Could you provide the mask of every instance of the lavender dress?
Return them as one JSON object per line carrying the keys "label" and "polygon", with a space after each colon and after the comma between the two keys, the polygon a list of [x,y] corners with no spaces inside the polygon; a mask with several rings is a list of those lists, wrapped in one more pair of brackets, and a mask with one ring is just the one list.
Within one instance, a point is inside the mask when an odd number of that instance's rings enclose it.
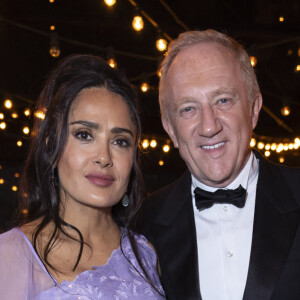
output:
{"label": "lavender dress", "polygon": [[151,247],[147,243],[145,236],[134,234],[143,265],[147,272],[155,289],[141,276],[142,272],[133,253],[126,230],[122,228],[122,246],[123,254],[120,248],[113,251],[111,256],[106,264],[102,266],[95,267],[80,274],[72,282],[64,281],[60,284],[48,274],[43,264],[37,255],[28,239],[20,229],[16,228],[0,235],[0,291],[1,299],[26,300],[84,299],[119,300],[128,299],[132,300],[137,299],[148,300],[161,300],[165,298],[156,269],[156,255]]}

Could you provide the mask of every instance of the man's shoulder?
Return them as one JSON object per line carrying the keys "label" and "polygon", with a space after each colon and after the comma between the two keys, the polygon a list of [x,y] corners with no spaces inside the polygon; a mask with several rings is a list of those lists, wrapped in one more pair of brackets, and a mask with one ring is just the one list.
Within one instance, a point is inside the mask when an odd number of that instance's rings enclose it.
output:
{"label": "man's shoulder", "polygon": [[146,199],[146,202],[151,202],[153,203],[157,202],[161,204],[167,199],[169,195],[178,189],[178,188],[183,186],[189,188],[191,183],[191,177],[190,172],[186,171],[179,178],[165,186],[164,186],[150,194]]}

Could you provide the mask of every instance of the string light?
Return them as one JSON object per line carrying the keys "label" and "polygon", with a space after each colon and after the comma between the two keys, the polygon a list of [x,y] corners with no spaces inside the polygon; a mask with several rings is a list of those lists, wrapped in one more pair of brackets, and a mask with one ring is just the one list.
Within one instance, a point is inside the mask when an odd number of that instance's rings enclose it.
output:
{"label": "string light", "polygon": [[23,128],[23,133],[27,135],[27,133],[28,135],[30,131],[29,126],[28,128],[27,126]]}
{"label": "string light", "polygon": [[285,20],[283,16],[280,16],[279,18],[279,22],[284,22]]}
{"label": "string light", "polygon": [[156,48],[160,51],[162,52],[166,50],[168,45],[168,41],[167,43],[166,39],[162,38],[158,38],[160,39],[157,39],[156,44]]}
{"label": "string light", "polygon": [[144,27],[144,22],[142,16],[140,14],[136,14],[138,15],[135,15],[133,19],[132,24],[133,29],[137,31],[141,31]]}
{"label": "string light", "polygon": [[153,139],[153,140],[150,141],[150,145],[153,149],[154,148],[157,146],[157,141]]}
{"label": "string light", "polygon": [[40,110],[39,110],[35,112],[34,115],[35,117],[40,119],[43,120],[45,119],[45,115],[44,111]]}
{"label": "string light", "polygon": [[254,56],[250,56],[249,59],[250,57],[250,62],[253,68],[254,67],[257,65],[257,58]]}
{"label": "string light", "polygon": [[22,214],[27,215],[28,213],[28,209],[23,209],[22,212]]}
{"label": "string light", "polygon": [[54,3],[55,0],[49,0],[50,3]]}
{"label": "string light", "polygon": [[30,116],[31,113],[30,108],[29,110],[28,108],[24,110],[24,115],[26,116]]}
{"label": "string light", "polygon": [[270,144],[266,144],[265,146],[265,150],[270,150],[271,146]]}
{"label": "string light", "polygon": [[163,149],[163,151],[167,153],[168,152],[170,151],[170,146],[168,145],[164,145],[162,149]]}
{"label": "string light", "polygon": [[20,147],[22,146],[22,141],[18,140],[17,142],[17,146]]}
{"label": "string light", "polygon": [[255,138],[251,138],[250,145],[250,147],[254,147],[256,144],[256,139]]}
{"label": "string light", "polygon": [[54,31],[55,30],[55,26],[53,25],[51,25],[50,28],[51,31]]}
{"label": "string light", "polygon": [[110,7],[114,5],[116,2],[116,0],[104,0],[105,4]]}
{"label": "string light", "polygon": [[279,153],[282,151],[283,151],[283,144],[281,143],[277,145],[276,152]]}
{"label": "string light", "polygon": [[272,143],[271,146],[271,150],[274,151],[276,150],[277,144],[276,143]]}
{"label": "string light", "polygon": [[278,160],[279,160],[280,163],[283,163],[285,160],[283,156],[280,156]]}
{"label": "string light", "polygon": [[15,112],[11,114],[12,118],[16,119],[17,117],[18,119],[18,114]]}
{"label": "string light", "polygon": [[52,57],[56,58],[60,56],[61,51],[60,51],[58,38],[56,33],[52,33],[51,37],[50,46],[49,52]]}
{"label": "string light", "polygon": [[142,92],[147,93],[145,92],[149,91],[150,87],[149,83],[146,81],[145,81],[141,83],[140,88]]}
{"label": "string light", "polygon": [[299,72],[300,70],[300,65],[298,64],[295,68],[295,72]]}
{"label": "string light", "polygon": [[4,106],[8,109],[11,109],[13,105],[12,101],[10,99],[6,99],[4,102]]}
{"label": "string light", "polygon": [[4,114],[2,113],[0,113],[0,119],[4,120],[2,119],[4,119]]}
{"label": "string light", "polygon": [[2,178],[0,178],[0,184],[4,184],[4,179]]}
{"label": "string light", "polygon": [[264,147],[264,143],[263,142],[259,142],[257,145],[258,149],[263,149]]}
{"label": "string light", "polygon": [[14,191],[17,191],[18,190],[17,186],[12,186],[12,188],[10,188]]}
{"label": "string light", "polygon": [[149,147],[149,140],[148,139],[144,139],[142,142],[142,147],[145,149]]}
{"label": "string light", "polygon": [[1,122],[0,125],[0,129],[4,130],[5,128],[6,130],[6,123],[5,122]]}
{"label": "string light", "polygon": [[114,51],[112,47],[109,47],[107,50],[107,62],[110,66],[112,68],[117,68],[117,63],[115,57]]}
{"label": "string light", "polygon": [[265,153],[264,153],[266,157],[269,157],[271,153],[269,152],[271,151],[265,151]]}
{"label": "string light", "polygon": [[15,178],[19,178],[20,176],[20,174],[19,173],[15,173],[14,176]]}
{"label": "string light", "polygon": [[281,108],[281,112],[283,116],[287,116],[290,115],[291,111],[289,106],[287,105],[286,105]]}
{"label": "string light", "polygon": [[165,165],[164,164],[164,161],[163,160],[159,160],[158,164],[161,166]]}

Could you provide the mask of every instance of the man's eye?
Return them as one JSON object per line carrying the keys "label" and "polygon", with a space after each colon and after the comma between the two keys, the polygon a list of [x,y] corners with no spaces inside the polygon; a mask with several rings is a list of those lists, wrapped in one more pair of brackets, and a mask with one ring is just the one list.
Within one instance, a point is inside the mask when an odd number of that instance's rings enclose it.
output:
{"label": "man's eye", "polygon": [[191,107],[187,107],[183,109],[183,112],[189,112],[194,108]]}
{"label": "man's eye", "polygon": [[191,118],[194,114],[196,112],[195,107],[189,106],[187,107],[185,107],[180,110],[180,113],[181,117],[186,118]]}
{"label": "man's eye", "polygon": [[219,103],[224,104],[228,103],[230,101],[228,99],[224,98],[225,99],[221,99],[220,98]]}
{"label": "man's eye", "polygon": [[91,134],[85,131],[79,131],[75,133],[75,137],[79,139],[84,141],[91,140],[92,138],[92,136],[90,135]]}

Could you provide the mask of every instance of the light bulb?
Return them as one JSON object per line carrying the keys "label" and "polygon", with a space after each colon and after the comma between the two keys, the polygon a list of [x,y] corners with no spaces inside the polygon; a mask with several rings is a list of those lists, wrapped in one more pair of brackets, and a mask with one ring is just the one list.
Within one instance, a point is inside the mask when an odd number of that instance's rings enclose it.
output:
{"label": "light bulb", "polygon": [[26,116],[30,116],[30,112],[31,114],[30,109],[29,110],[28,108],[24,110],[24,115]]}
{"label": "light bulb", "polygon": [[0,119],[4,120],[2,119],[4,119],[4,114],[2,113],[0,113]]}
{"label": "light bulb", "polygon": [[16,119],[17,117],[18,119],[18,114],[15,112],[11,114],[12,118]]}
{"label": "light bulb", "polygon": [[284,20],[285,20],[283,16],[280,16],[279,18],[279,22],[284,22]]}
{"label": "light bulb", "polygon": [[45,119],[45,113],[41,110],[39,110],[35,112],[34,115],[35,117],[40,119],[43,120]]}
{"label": "light bulb", "polygon": [[156,43],[156,48],[160,51],[165,51],[167,48],[168,44],[166,40],[162,38],[161,38],[157,40]]}
{"label": "light bulb", "polygon": [[55,30],[55,26],[53,25],[51,25],[50,28],[51,31],[54,31]]}
{"label": "light bulb", "polygon": [[149,140],[148,139],[144,139],[142,142],[142,147],[145,149],[149,147]]}
{"label": "light bulb", "polygon": [[157,141],[155,140],[151,140],[150,142],[150,146],[153,148],[155,148],[157,145]]}
{"label": "light bulb", "polygon": [[133,29],[137,31],[139,31],[143,29],[144,27],[144,23],[143,19],[140,15],[136,15],[133,19],[132,24]]}
{"label": "light bulb", "polygon": [[56,46],[51,46],[49,52],[51,56],[55,58],[60,56],[60,48]]}
{"label": "light bulb", "polygon": [[29,126],[28,128],[27,126],[23,128],[23,133],[27,135],[27,133],[28,135],[30,131]]}
{"label": "light bulb", "polygon": [[141,91],[145,93],[150,89],[150,87],[148,83],[149,82],[143,82],[140,86]]}
{"label": "light bulb", "polygon": [[116,2],[116,0],[104,0],[105,4],[108,6],[113,6]]}
{"label": "light bulb", "polygon": [[166,153],[170,151],[170,146],[168,145],[164,145],[163,147],[163,151],[166,152]]}
{"label": "light bulb", "polygon": [[290,111],[290,107],[286,105],[287,106],[285,106],[281,108],[281,112],[283,116],[287,116],[290,115],[291,109]]}
{"label": "light bulb", "polygon": [[6,127],[6,123],[5,122],[1,122],[0,125],[0,129],[4,130]]}
{"label": "light bulb", "polygon": [[254,67],[255,67],[257,63],[257,58],[254,56],[250,56],[249,59],[250,57],[250,62],[253,68]]}
{"label": "light bulb", "polygon": [[20,147],[22,146],[22,141],[18,140],[20,141],[17,141],[17,146]]}
{"label": "light bulb", "polygon": [[251,138],[250,145],[250,147],[254,147],[256,145],[256,141],[255,138]]}
{"label": "light bulb", "polygon": [[298,72],[300,71],[300,65],[298,64],[295,68],[296,69],[293,71]]}
{"label": "light bulb", "polygon": [[6,99],[4,102],[4,106],[8,109],[11,109],[13,105],[12,101],[10,99]]}
{"label": "light bulb", "polygon": [[279,157],[279,162],[282,163],[285,161],[284,157],[280,156],[282,157]]}
{"label": "light bulb", "polygon": [[159,162],[158,162],[160,166],[163,166],[164,165],[164,161],[163,160],[159,160]]}
{"label": "light bulb", "polygon": [[112,57],[108,59],[107,62],[110,66],[112,68],[117,68],[117,65],[116,60]]}
{"label": "light bulb", "polygon": [[265,153],[264,153],[266,157],[269,157],[271,153],[269,152],[271,151],[265,151]]}

